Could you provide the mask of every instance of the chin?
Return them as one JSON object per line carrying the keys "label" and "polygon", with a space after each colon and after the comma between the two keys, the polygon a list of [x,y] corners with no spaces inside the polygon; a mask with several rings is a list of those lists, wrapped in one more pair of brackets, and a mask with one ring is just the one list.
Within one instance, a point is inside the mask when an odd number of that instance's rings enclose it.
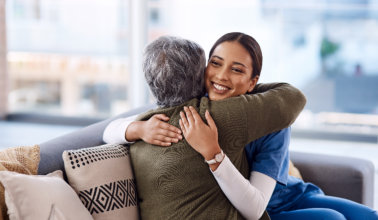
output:
{"label": "chin", "polygon": [[213,101],[221,100],[227,98],[228,98],[228,96],[224,96],[217,94],[213,95],[215,94],[211,95],[209,95],[209,99]]}

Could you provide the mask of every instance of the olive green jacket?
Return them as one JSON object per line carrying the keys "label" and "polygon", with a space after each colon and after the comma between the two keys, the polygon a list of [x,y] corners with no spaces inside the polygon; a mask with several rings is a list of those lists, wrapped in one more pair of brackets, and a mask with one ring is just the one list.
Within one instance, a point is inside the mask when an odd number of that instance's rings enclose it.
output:
{"label": "olive green jacket", "polygon": [[[190,146],[185,139],[169,147],[159,147],[139,141],[130,146],[131,158],[137,185],[141,217],[143,220],[156,219],[244,219],[228,200],[217,183],[203,157]],[[247,144],[263,136],[290,126],[304,107],[306,101],[304,95],[297,89],[286,83],[274,83],[270,84],[260,84],[255,87],[254,94],[235,97],[217,101],[210,101],[206,96],[200,99],[193,99],[181,105],[168,108],[159,108],[148,112],[140,116],[140,120],[147,120],[155,114],[161,113],[165,114],[170,118],[169,123],[179,128],[179,114],[185,106],[194,106],[204,120],[204,110],[208,109],[218,128],[219,144],[225,153],[245,178],[249,178],[249,168],[244,149]]]}

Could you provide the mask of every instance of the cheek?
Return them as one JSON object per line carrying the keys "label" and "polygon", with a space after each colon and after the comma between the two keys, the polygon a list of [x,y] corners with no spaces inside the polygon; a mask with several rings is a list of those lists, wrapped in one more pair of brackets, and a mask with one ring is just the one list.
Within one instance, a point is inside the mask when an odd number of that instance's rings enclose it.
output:
{"label": "cheek", "polygon": [[210,70],[206,69],[205,74],[204,78],[205,76],[205,82],[206,84],[209,80],[210,81],[211,74]]}
{"label": "cheek", "polygon": [[239,82],[235,82],[235,88],[237,88],[237,91],[238,95],[244,94],[248,92],[248,90],[250,87],[250,80],[246,79],[248,78],[244,78],[240,80],[237,81]]}

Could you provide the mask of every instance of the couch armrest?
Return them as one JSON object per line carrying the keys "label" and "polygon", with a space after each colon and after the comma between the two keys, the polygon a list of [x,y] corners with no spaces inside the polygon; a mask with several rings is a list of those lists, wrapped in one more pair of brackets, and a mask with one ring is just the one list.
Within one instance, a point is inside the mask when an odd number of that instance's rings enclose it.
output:
{"label": "couch armrest", "polygon": [[148,105],[124,113],[114,117],[108,119],[83,128],[65,135],[56,138],[40,144],[40,153],[41,157],[39,166],[38,173],[43,175],[59,169],[65,173],[64,168],[64,163],[62,157],[63,151],[83,148],[92,147],[104,144],[102,138],[105,127],[112,121],[118,118],[131,116],[138,114],[155,107],[155,105]]}
{"label": "couch armrest", "polygon": [[311,182],[317,185],[328,195],[346,198],[366,205],[373,208],[374,198],[374,164],[370,161],[362,159],[340,156],[336,156],[298,152],[291,152],[291,159],[300,172],[303,178],[307,182]]}

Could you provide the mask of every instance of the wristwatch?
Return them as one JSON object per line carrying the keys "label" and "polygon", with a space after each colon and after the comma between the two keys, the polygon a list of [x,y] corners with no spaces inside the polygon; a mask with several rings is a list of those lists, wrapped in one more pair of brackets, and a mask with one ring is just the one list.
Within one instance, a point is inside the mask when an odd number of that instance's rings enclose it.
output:
{"label": "wristwatch", "polygon": [[204,161],[210,165],[222,162],[224,158],[224,154],[222,149],[221,152],[216,154],[214,158],[210,160],[206,160]]}

